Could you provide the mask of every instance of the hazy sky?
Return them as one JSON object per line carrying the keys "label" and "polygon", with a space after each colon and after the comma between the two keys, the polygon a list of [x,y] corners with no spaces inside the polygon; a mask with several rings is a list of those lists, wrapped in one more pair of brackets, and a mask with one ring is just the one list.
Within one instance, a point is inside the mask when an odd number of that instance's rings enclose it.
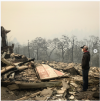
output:
{"label": "hazy sky", "polygon": [[100,8],[99,10],[100,2],[98,1],[84,1],[86,2],[80,1],[38,1],[13,1],[2,1],[1,4],[1,25],[4,26],[5,29],[10,30],[12,31],[8,33],[8,38],[9,40],[13,40],[15,38],[22,44],[27,43],[29,39],[30,40],[37,38],[35,37],[40,37],[48,39],[50,38],[51,39],[58,37],[59,39],[61,36],[62,35],[66,35],[70,36],[75,35],[79,38],[78,39],[86,38],[90,35],[100,36],[99,35],[99,16]]}

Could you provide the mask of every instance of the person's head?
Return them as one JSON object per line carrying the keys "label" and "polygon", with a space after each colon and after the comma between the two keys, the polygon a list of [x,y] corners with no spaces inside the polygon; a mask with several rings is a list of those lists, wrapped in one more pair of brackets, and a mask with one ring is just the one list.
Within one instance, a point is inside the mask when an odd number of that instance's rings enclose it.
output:
{"label": "person's head", "polygon": [[82,48],[82,52],[84,52],[88,50],[88,47],[85,45],[80,48]]}

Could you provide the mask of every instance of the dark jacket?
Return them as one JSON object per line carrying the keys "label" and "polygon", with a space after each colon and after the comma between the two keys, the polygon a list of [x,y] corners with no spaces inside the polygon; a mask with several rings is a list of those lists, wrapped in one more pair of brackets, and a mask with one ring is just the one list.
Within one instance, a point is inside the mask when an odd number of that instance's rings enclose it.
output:
{"label": "dark jacket", "polygon": [[85,52],[84,54],[83,52],[82,64],[82,69],[86,69],[85,70],[90,68],[89,64],[90,58],[90,53],[89,52]]}

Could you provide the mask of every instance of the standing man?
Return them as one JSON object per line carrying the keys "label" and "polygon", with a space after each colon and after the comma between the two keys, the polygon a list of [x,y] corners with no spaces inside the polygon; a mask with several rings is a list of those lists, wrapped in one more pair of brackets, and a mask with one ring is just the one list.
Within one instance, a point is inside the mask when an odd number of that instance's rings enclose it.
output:
{"label": "standing man", "polygon": [[83,54],[82,61],[82,68],[83,82],[83,87],[82,91],[87,91],[88,87],[88,73],[90,68],[89,64],[90,58],[90,54],[88,50],[88,47],[85,45],[81,47],[82,49]]}

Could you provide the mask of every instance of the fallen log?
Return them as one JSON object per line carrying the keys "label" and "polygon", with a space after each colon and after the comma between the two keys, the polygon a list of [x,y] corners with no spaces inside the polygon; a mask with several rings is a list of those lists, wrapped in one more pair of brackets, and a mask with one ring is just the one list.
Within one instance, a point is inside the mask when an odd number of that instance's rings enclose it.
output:
{"label": "fallen log", "polygon": [[19,89],[19,86],[17,84],[14,84],[6,86],[10,89],[8,90],[12,90]]}
{"label": "fallen log", "polygon": [[14,64],[8,61],[4,58],[1,58],[1,61],[7,65],[9,66],[12,65],[13,67]]}
{"label": "fallen log", "polygon": [[28,66],[21,66],[16,68],[18,69],[16,70],[19,70],[20,71],[28,68]]}
{"label": "fallen log", "polygon": [[21,66],[28,62],[34,61],[36,59],[34,58],[29,60],[18,64],[18,66]]}
{"label": "fallen log", "polygon": [[15,83],[16,82],[12,81],[4,80],[6,81],[1,81],[1,86],[3,86],[7,87],[8,85],[15,84]]}
{"label": "fallen log", "polygon": [[34,94],[28,95],[19,99],[18,99],[14,101],[22,100],[26,100],[31,97],[35,97],[37,95],[41,93],[41,91],[35,93]]}
{"label": "fallen log", "polygon": [[[38,88],[51,87],[53,87],[58,86],[56,87],[62,86],[62,82],[61,81],[58,81],[54,82],[48,82],[34,83],[24,83],[18,82],[17,84],[16,82],[16,87],[15,84],[13,84],[8,86],[7,86],[10,90],[21,89],[25,89]],[[13,85],[14,87],[12,87]]]}
{"label": "fallen log", "polygon": [[7,66],[9,67],[5,67],[2,71],[1,69],[1,74],[2,74],[12,69],[14,69],[12,72],[20,71],[28,68],[28,66],[19,66],[21,67],[13,66]]}
{"label": "fallen log", "polygon": [[[1,61],[4,63],[9,66],[9,65],[16,66],[14,64],[10,62],[3,58],[1,58]],[[17,67],[21,66],[28,62],[34,61],[36,59],[34,58],[32,59],[31,59],[27,61],[20,63],[15,67]]]}
{"label": "fallen log", "polygon": [[23,62],[18,62],[16,63],[12,63],[17,66],[19,64]]}
{"label": "fallen log", "polygon": [[15,68],[15,66],[7,66],[9,67],[5,67],[5,68],[1,70],[1,74],[13,68]]}
{"label": "fallen log", "polygon": [[[13,68],[15,68],[15,70],[22,70],[28,68],[28,66],[21,66],[24,64],[31,61],[34,61],[34,58],[25,62],[21,63],[20,63],[17,65],[15,65],[12,63],[3,58],[1,58],[1,61],[6,64],[8,65],[8,66],[9,67],[5,67],[5,69],[1,70],[1,74]],[[9,65],[13,65],[11,66],[9,66]]]}
{"label": "fallen log", "polygon": [[6,52],[4,52],[1,58],[4,58],[6,54]]}

